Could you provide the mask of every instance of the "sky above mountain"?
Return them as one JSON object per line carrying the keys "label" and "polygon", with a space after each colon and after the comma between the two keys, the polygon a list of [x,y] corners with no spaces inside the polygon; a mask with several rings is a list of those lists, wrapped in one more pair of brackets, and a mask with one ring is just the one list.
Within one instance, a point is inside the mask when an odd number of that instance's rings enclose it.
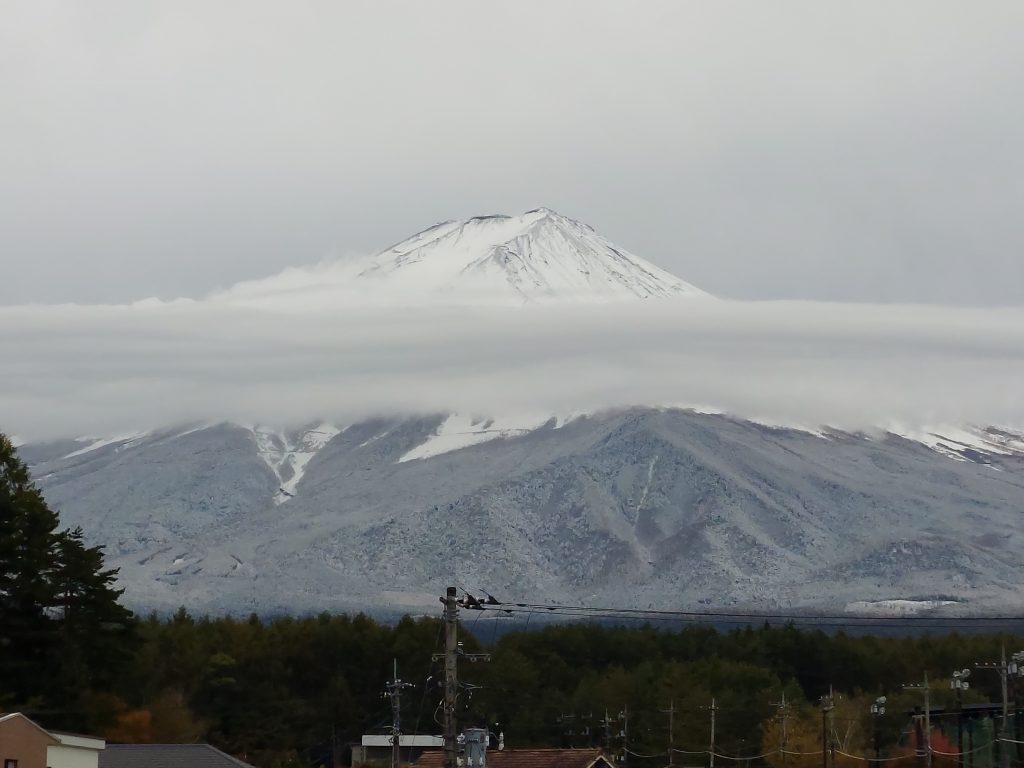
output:
{"label": "sky above mountain", "polygon": [[253,2],[243,4],[17,1],[5,4],[0,41],[0,305],[61,302],[104,303],[200,295],[332,257],[367,255],[439,221],[547,206],[593,225],[609,239],[715,295],[726,297],[988,305],[1024,304],[1024,236],[1017,220],[1024,205],[1024,6],[1017,2],[785,3],[547,2],[542,4]]}

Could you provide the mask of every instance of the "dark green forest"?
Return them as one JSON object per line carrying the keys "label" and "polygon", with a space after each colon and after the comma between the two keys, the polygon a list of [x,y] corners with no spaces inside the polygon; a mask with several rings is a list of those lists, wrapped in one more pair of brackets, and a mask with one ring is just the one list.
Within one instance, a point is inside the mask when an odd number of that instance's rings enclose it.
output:
{"label": "dark green forest", "polygon": [[[878,695],[888,696],[887,712],[877,723],[886,754],[899,754],[899,740],[923,694],[902,689],[904,683],[921,680],[926,669],[932,680],[932,708],[956,708],[949,675],[979,659],[998,659],[1001,645],[1024,646],[1022,638],[956,634],[885,638],[807,631],[793,627],[740,629],[723,633],[704,625],[669,631],[649,626],[556,625],[508,632],[487,643],[468,633],[474,621],[466,617],[466,651],[491,653],[490,663],[461,664],[460,677],[469,687],[460,698],[461,723],[500,727],[509,746],[607,746],[621,753],[622,713],[628,712],[629,750],[640,765],[644,755],[658,755],[662,765],[668,746],[668,707],[674,706],[673,746],[680,750],[703,752],[710,742],[709,707],[714,696],[717,707],[716,752],[749,757],[774,749],[781,696],[788,700],[789,746],[820,751],[819,699],[833,689],[835,736],[846,752],[862,755],[872,747],[874,727],[869,707]],[[137,651],[107,695],[106,717],[91,727],[122,738],[155,740],[206,739],[235,754],[278,759],[315,757],[370,732],[385,732],[390,722],[389,704],[381,695],[396,659],[401,677],[416,686],[403,698],[404,731],[437,733],[440,665],[429,660],[441,647],[440,620],[405,618],[390,626],[361,615],[274,619],[192,618],[182,611],[166,621],[153,616],[137,624]],[[999,700],[999,676],[977,671],[964,702]],[[609,735],[601,722],[607,713],[615,722]],[[477,630],[486,639],[492,628]]]}
{"label": "dark green forest", "polygon": [[[115,573],[103,566],[102,549],[84,546],[81,532],[63,530],[30,480],[11,443],[0,435],[0,711],[22,711],[48,727],[96,734],[122,742],[210,742],[261,767],[327,765],[364,733],[387,732],[391,705],[381,696],[396,661],[401,678],[414,685],[403,696],[403,732],[439,733],[440,665],[430,657],[441,649],[441,603],[436,617],[406,618],[390,623],[359,615],[259,618],[191,617],[184,608],[172,616],[137,617],[120,607]],[[955,694],[948,685],[952,672],[1024,648],[1024,638],[996,634],[856,635],[786,626],[751,626],[725,631],[699,623],[679,628],[635,623],[616,626],[582,622],[528,626],[532,616],[500,619],[464,610],[462,632],[468,652],[489,652],[491,661],[461,665],[459,712],[462,725],[484,725],[503,732],[508,746],[604,746],[633,765],[664,768],[673,747],[677,765],[706,765],[712,700],[716,707],[715,752],[761,765],[820,766],[822,737],[821,697],[831,694],[826,740],[839,761],[878,751],[888,757],[913,757],[906,730],[923,693],[902,687],[930,675],[936,751],[956,750]],[[998,673],[976,669],[962,703],[1001,700]],[[873,717],[870,705],[881,695],[887,696],[886,714]],[[786,760],[780,753],[782,715],[786,720]],[[979,725],[977,745],[993,735]],[[1013,678],[1011,697],[1024,693]]]}

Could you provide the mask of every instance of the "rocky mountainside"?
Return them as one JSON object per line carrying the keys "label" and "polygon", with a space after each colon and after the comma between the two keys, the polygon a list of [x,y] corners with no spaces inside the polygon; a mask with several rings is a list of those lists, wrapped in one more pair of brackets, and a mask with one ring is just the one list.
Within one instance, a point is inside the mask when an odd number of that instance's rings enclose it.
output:
{"label": "rocky mountainside", "polygon": [[617,606],[871,609],[935,608],[963,614],[1024,606],[1024,436],[988,430],[926,440],[784,429],[693,411],[635,408],[525,425],[444,415],[334,425],[320,422],[289,434],[228,423],[112,439],[21,446],[46,496],[68,525],[82,525],[119,568],[130,605],[170,609],[182,604],[200,610],[432,609],[442,588],[452,582],[503,596]]}

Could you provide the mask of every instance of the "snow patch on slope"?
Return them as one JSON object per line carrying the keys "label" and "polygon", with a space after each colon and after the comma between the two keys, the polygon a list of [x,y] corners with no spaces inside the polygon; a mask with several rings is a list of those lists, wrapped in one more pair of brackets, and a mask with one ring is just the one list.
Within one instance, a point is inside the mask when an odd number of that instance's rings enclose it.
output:
{"label": "snow patch on slope", "polygon": [[950,600],[921,600],[899,599],[889,599],[873,601],[856,601],[848,603],[845,607],[845,612],[865,615],[894,616],[909,616],[951,605],[957,605],[958,601]]}
{"label": "snow patch on slope", "polygon": [[897,425],[889,427],[888,432],[892,434],[924,445],[933,450],[957,461],[977,461],[976,454],[1001,455],[1024,455],[1024,434],[1015,430],[1006,428],[967,426],[945,426],[929,428],[909,428]]}
{"label": "snow patch on slope", "polygon": [[451,414],[427,440],[406,453],[398,459],[399,463],[433,457],[492,440],[521,436],[533,431],[552,421],[552,416],[532,418],[487,418],[473,417],[462,414]]}
{"label": "snow patch on slope", "polygon": [[249,427],[253,435],[259,455],[276,476],[279,486],[274,498],[275,504],[280,505],[293,497],[311,459],[332,439],[345,429],[326,423],[322,423],[317,426],[294,433],[286,433],[259,426]]}
{"label": "snow patch on slope", "polygon": [[80,456],[110,445],[119,444],[115,450],[120,450],[126,448],[134,447],[140,439],[148,435],[148,432],[134,432],[105,438],[85,437],[77,438],[75,442],[89,442],[84,447],[76,450],[63,456],[62,459],[68,459]]}

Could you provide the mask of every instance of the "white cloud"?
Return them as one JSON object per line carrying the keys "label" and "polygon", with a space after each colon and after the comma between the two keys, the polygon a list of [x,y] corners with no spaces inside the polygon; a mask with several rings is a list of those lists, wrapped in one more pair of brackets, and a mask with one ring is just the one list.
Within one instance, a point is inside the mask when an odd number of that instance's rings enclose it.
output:
{"label": "white cloud", "polygon": [[1019,382],[1024,381],[1024,309],[956,309],[920,306],[878,306],[801,303],[643,302],[596,307],[454,308],[361,308],[283,313],[245,309],[206,301],[126,306],[34,306],[0,308],[0,429],[30,439],[81,434],[106,435],[195,420],[224,419],[287,425],[324,417],[345,421],[374,413],[458,411],[490,415],[560,413],[634,404],[702,406],[787,424],[857,428],[899,422],[910,427],[939,423],[1024,424]]}

